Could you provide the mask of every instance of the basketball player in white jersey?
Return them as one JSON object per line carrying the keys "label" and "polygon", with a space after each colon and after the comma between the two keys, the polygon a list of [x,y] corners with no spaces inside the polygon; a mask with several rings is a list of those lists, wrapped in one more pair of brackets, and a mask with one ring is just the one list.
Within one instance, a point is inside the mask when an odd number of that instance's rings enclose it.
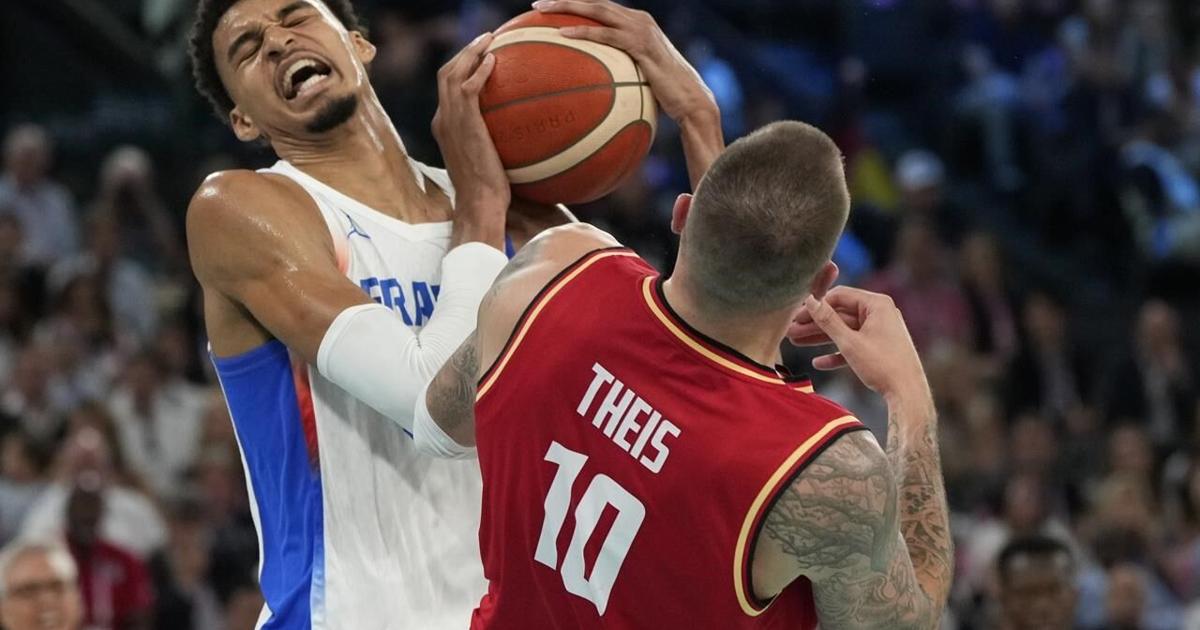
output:
{"label": "basketball player in white jersey", "polygon": [[[198,87],[242,141],[266,140],[281,160],[267,170],[218,172],[205,181],[188,207],[188,239],[193,268],[204,290],[206,323],[214,362],[232,414],[244,461],[261,548],[260,582],[266,601],[259,628],[463,629],[485,588],[478,554],[479,474],[477,463],[436,460],[417,452],[409,435],[416,395],[472,330],[480,299],[504,264],[506,217],[527,235],[566,218],[546,209],[513,215],[508,182],[479,112],[478,95],[495,59],[483,54],[491,36],[484,35],[458,54],[439,73],[439,110],[433,125],[449,174],[411,160],[367,81],[366,67],[376,51],[362,34],[348,0],[199,0],[191,54]],[[679,123],[693,182],[724,147],[712,95],[647,16],[607,2],[563,2],[539,8],[592,14],[606,24],[574,35],[622,45],[637,59],[664,111]]]}

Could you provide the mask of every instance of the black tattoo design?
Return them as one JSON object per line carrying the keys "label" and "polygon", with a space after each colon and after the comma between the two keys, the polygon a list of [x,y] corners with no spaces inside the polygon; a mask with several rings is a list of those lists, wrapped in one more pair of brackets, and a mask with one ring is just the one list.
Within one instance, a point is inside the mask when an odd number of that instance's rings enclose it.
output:
{"label": "black tattoo design", "polygon": [[937,626],[941,605],[922,589],[900,533],[906,507],[897,503],[899,487],[885,455],[866,432],[853,432],[842,437],[812,462],[784,493],[764,522],[764,533],[793,563],[798,574],[811,578],[821,624],[824,630],[881,628],[929,630]]}

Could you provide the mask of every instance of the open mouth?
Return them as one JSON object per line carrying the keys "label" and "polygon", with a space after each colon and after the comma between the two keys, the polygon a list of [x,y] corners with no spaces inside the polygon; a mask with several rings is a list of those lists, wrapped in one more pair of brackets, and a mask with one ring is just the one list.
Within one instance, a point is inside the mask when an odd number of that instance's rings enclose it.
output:
{"label": "open mouth", "polygon": [[308,92],[330,75],[332,70],[328,65],[321,61],[313,58],[302,58],[293,62],[287,67],[283,79],[283,90],[285,99],[290,101]]}

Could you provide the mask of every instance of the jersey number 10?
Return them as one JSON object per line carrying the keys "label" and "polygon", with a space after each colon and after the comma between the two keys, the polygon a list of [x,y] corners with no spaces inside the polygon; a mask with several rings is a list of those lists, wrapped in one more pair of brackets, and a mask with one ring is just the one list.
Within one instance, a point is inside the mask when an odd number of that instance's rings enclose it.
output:
{"label": "jersey number 10", "polygon": [[[594,476],[574,510],[575,527],[560,569],[557,540],[571,504],[571,489],[588,459],[586,455],[570,450],[555,441],[551,443],[544,459],[559,466],[544,502],[545,517],[535,552],[535,560],[559,572],[567,591],[591,601],[600,615],[604,614],[614,582],[645,516],[644,504],[605,474]],[[604,510],[609,505],[616,509],[617,515],[601,547],[590,576],[585,577],[584,549],[595,530]]]}

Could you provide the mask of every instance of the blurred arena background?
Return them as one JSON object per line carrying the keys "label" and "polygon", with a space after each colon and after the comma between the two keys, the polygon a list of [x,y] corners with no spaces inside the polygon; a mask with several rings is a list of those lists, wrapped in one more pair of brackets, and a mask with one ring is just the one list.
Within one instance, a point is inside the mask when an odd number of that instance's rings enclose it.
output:
{"label": "blurred arena background", "polygon": [[[1200,209],[1200,4],[1193,0],[662,0],[633,3],[652,12],[717,95],[729,141],[775,118],[796,118],[817,124],[839,141],[855,198],[850,227],[835,255],[845,282],[893,294],[911,327],[939,403],[943,454],[957,544],[957,579],[945,628],[977,629],[997,626],[995,558],[1009,539],[1038,532],[1063,540],[1076,556],[1077,628],[1200,629]],[[0,132],[4,133],[0,215],[0,545],[21,534],[90,528],[127,554],[119,563],[126,577],[84,592],[90,606],[113,613],[95,628],[251,629],[261,603],[255,585],[256,545],[232,429],[206,357],[196,284],[190,274],[182,225],[185,203],[204,175],[215,170],[265,166],[274,160],[263,148],[239,144],[192,88],[185,43],[193,0],[4,0],[0,5]],[[355,0],[380,51],[370,71],[379,96],[415,158],[440,164],[428,126],[436,105],[434,72],[471,37],[528,8],[521,2],[470,0],[435,2]],[[665,125],[640,175],[606,200],[575,209],[659,265],[673,259],[669,208],[688,181],[674,130]],[[886,408],[847,373],[820,375],[817,387],[882,432]],[[788,350],[789,363],[804,371],[808,357]],[[99,503],[105,512],[98,525],[85,508]]]}

